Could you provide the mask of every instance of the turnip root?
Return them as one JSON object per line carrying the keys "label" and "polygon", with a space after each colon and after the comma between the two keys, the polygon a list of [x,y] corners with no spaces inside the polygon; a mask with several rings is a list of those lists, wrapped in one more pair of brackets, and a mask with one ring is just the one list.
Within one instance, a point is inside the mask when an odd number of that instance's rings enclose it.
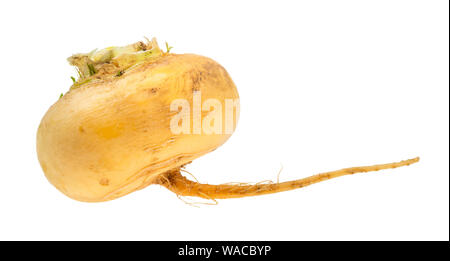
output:
{"label": "turnip root", "polygon": [[358,173],[374,171],[385,169],[395,168],[412,164],[418,161],[419,157],[394,163],[357,167],[347,168],[335,171],[327,172],[296,180],[278,183],[246,185],[226,185],[228,184],[219,185],[199,184],[201,183],[191,181],[182,176],[179,169],[174,169],[159,176],[156,183],[161,185],[181,196],[193,196],[208,199],[216,199],[237,198],[269,194],[292,190],[300,188],[337,177]]}
{"label": "turnip root", "polygon": [[[298,180],[280,183],[245,185],[208,185],[190,181],[180,174],[181,168],[195,159],[216,149],[230,137],[235,128],[239,114],[239,96],[235,85],[225,69],[212,59],[194,54],[172,54],[161,50],[153,39],[122,47],[112,47],[84,54],[77,54],[70,57],[69,62],[76,67],[79,75],[68,92],[50,107],[40,123],[37,134],[37,150],[39,162],[49,182],[66,195],[78,201],[94,202],[112,200],[152,184],[159,184],[181,196],[194,196],[209,199],[220,199],[262,195],[295,189],[344,175],[399,167],[417,162],[418,158],[387,164],[350,168],[324,173]],[[188,110],[178,110],[180,104],[188,105]],[[196,102],[208,105],[206,109],[197,106]],[[207,130],[205,123],[213,123],[214,127]],[[231,118],[222,113],[231,111]],[[174,102],[179,100],[184,102],[174,106]]]}

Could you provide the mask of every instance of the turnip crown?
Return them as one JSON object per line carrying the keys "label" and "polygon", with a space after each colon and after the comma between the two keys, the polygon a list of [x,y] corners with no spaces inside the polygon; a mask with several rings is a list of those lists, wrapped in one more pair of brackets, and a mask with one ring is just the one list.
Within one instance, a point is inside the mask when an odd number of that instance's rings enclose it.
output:
{"label": "turnip crown", "polygon": [[167,51],[163,52],[159,47],[155,37],[152,40],[140,41],[133,44],[118,47],[114,46],[99,50],[95,49],[88,53],[81,53],[73,55],[67,59],[70,64],[76,67],[78,74],[78,79],[76,80],[72,76],[73,84],[70,89],[75,89],[88,82],[101,80],[113,77],[119,77],[123,75],[125,71],[141,63],[154,60],[168,53],[171,47],[169,47],[166,43]]}

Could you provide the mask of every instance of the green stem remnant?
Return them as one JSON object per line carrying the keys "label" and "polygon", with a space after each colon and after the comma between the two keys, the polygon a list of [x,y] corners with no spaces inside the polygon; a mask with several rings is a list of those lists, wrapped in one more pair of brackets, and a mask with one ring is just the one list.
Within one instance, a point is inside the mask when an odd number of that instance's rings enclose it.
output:
{"label": "green stem remnant", "polygon": [[146,43],[141,41],[130,45],[119,47],[110,47],[99,50],[95,49],[89,53],[82,53],[73,55],[68,58],[68,62],[72,65],[77,67],[79,77],[76,81],[75,78],[71,77],[74,82],[71,89],[77,88],[84,84],[93,80],[100,80],[116,76],[117,77],[121,76],[129,68],[143,62],[158,58],[165,54],[159,47],[155,38],[150,41],[148,38]]}

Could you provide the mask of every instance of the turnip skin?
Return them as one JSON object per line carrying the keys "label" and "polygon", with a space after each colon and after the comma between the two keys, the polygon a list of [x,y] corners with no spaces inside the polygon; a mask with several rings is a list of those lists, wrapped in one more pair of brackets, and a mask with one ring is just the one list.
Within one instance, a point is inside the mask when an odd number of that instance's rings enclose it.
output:
{"label": "turnip skin", "polygon": [[190,54],[168,54],[154,61],[142,64],[127,72],[123,76],[97,83],[88,83],[67,93],[50,108],[42,119],[37,135],[37,151],[39,160],[46,176],[51,183],[62,192],[73,199],[90,202],[111,200],[151,184],[158,175],[166,171],[177,168],[215,149],[226,141],[232,134],[191,135],[185,134],[174,135],[170,129],[170,120],[174,113],[170,111],[170,103],[175,99],[181,98],[191,102],[194,90],[201,91],[202,101],[211,98],[217,99],[224,104],[225,99],[239,99],[238,93],[235,85],[224,68],[214,61],[202,56]]}

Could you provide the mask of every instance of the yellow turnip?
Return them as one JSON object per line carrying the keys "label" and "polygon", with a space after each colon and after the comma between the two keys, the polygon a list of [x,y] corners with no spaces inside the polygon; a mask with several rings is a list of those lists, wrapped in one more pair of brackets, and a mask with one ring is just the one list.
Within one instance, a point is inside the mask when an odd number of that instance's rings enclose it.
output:
{"label": "yellow turnip", "polygon": [[91,202],[112,200],[152,184],[159,184],[182,196],[195,196],[209,199],[242,197],[266,194],[295,189],[343,175],[397,167],[417,162],[418,158],[390,164],[351,168],[325,173],[294,181],[280,183],[248,185],[205,185],[188,180],[180,174],[180,168],[195,159],[214,150],[225,142],[235,129],[239,114],[239,96],[235,85],[226,70],[212,59],[194,54],[173,54],[161,50],[154,39],[122,47],[112,47],[84,54],[75,54],[68,59],[71,64],[77,67],[79,77],[72,86],[46,113],[39,126],[37,136],[37,153],[42,168],[47,178],[56,188],[73,199]]}

